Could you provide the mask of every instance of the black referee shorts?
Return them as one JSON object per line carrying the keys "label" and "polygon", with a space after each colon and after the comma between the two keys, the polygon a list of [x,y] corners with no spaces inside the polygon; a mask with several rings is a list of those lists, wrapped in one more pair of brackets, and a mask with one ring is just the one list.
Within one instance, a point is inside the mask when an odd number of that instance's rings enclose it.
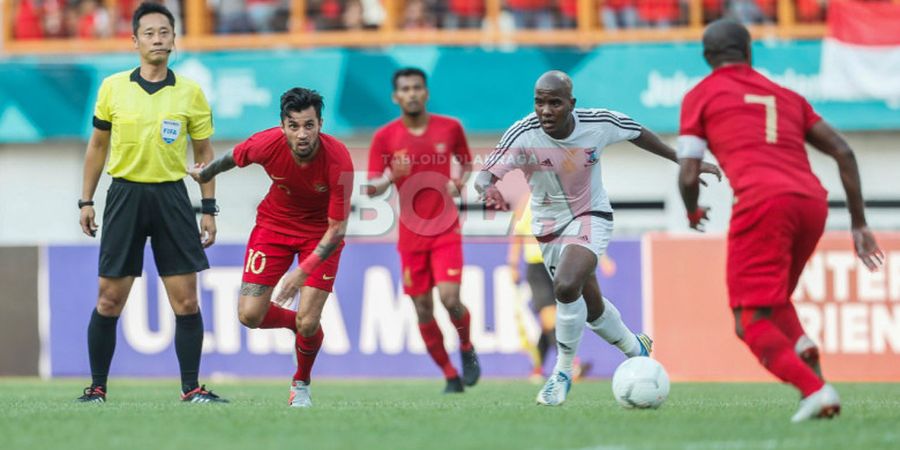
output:
{"label": "black referee shorts", "polygon": [[200,240],[199,229],[184,183],[180,181],[160,183],[138,183],[116,178],[109,187],[102,222],[99,268],[99,276],[112,278],[128,276],[140,276],[143,268],[143,255],[147,237],[150,237],[155,262],[160,276],[166,276],[193,273],[209,268],[209,264]]}

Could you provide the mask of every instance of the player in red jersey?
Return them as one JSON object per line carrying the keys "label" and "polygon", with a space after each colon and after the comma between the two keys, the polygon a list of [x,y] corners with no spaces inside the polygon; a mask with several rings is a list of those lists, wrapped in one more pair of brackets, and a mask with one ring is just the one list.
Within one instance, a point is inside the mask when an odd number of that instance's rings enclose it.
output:
{"label": "player in red jersey", "polygon": [[703,36],[704,58],[714,70],[685,96],[682,107],[678,150],[681,166],[679,182],[691,227],[702,231],[707,209],[698,205],[698,179],[700,163],[707,148],[715,155],[731,182],[735,196],[728,240],[727,279],[731,307],[734,313],[737,334],[747,345],[765,368],[780,379],[795,386],[802,394],[801,406],[791,420],[797,422],[818,417],[832,417],[840,412],[840,400],[833,387],[825,383],[820,370],[818,348],[805,334],[790,298],[805,265],[823,232],[828,209],[825,190],[811,170],[804,144],[808,143],[836,160],[848,202],[856,253],[870,270],[877,270],[884,257],[866,223],[859,173],[852,150],[840,135],[819,116],[802,96],[772,82],[751,67],[751,40],[747,28],[735,21],[721,20],[708,26]]}
{"label": "player in red jersey", "polygon": [[[420,332],[430,355],[443,372],[447,381],[445,392],[463,392],[463,385],[474,386],[480,377],[480,369],[476,353],[470,339],[470,314],[460,299],[460,286],[463,261],[458,210],[451,197],[458,195],[471,169],[471,156],[463,130],[458,120],[426,112],[428,93],[425,72],[415,68],[399,69],[393,76],[393,99],[402,109],[401,117],[385,125],[374,134],[369,155],[368,171],[370,180],[369,195],[380,195],[393,183],[398,186],[400,205],[400,218],[398,248],[401,257],[404,290],[413,300],[417,313]],[[434,285],[438,288],[440,298],[459,334],[463,369],[462,381],[450,360],[443,343],[443,335],[434,318],[432,292]],[[460,177],[451,177],[451,161],[453,157],[462,165]]]}
{"label": "player in red jersey", "polygon": [[[208,182],[221,172],[255,163],[261,165],[273,181],[267,194],[258,207],[256,225],[248,241],[239,301],[239,318],[244,325],[251,328],[286,328],[296,331],[296,354],[298,368],[293,378],[289,402],[291,407],[310,407],[310,373],[324,337],[320,324],[320,317],[326,300],[333,287],[343,243],[349,210],[353,171],[351,158],[345,145],[335,138],[321,132],[323,99],[316,91],[295,87],[281,96],[281,126],[259,132],[237,146],[229,153],[206,166],[196,165],[189,174],[200,183]],[[284,278],[282,289],[275,303],[271,302],[273,288],[290,268],[296,254],[300,265]],[[299,310],[295,312],[278,306],[291,303],[298,290],[300,294]]]}

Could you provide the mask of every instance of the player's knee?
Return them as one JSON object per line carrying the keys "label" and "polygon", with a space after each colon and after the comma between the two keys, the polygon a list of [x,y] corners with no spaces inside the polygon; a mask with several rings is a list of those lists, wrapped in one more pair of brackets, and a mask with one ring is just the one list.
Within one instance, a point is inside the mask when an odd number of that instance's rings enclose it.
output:
{"label": "player's knee", "polygon": [[178,315],[185,315],[199,313],[199,305],[196,297],[191,296],[189,297],[174,298],[170,299],[174,312]]}
{"label": "player's knee", "polygon": [[297,327],[298,333],[305,337],[309,337],[315,335],[320,325],[318,317],[301,317],[299,314],[297,317]]}
{"label": "player's knee", "polygon": [[454,317],[458,317],[462,316],[464,308],[460,299],[458,296],[449,296],[441,299],[444,306],[450,314]]}
{"label": "player's knee", "polygon": [[254,311],[243,310],[239,310],[239,321],[245,326],[249,328],[257,328],[263,320],[263,316]]}
{"label": "player's knee", "polygon": [[578,299],[581,295],[581,287],[579,283],[574,282],[574,280],[558,280],[554,282],[554,294],[557,300],[564,303],[568,303]]}
{"label": "player's knee", "polygon": [[125,301],[127,297],[116,296],[105,293],[101,293],[98,299],[97,306],[98,313],[107,317],[116,317],[120,315],[124,307]]}

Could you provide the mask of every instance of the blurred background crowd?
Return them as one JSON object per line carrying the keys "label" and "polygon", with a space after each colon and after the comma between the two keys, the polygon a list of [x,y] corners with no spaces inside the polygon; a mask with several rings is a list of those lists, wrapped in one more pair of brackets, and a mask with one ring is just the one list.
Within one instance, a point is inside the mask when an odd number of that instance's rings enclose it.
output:
{"label": "blurred background crowd", "polygon": [[[299,3],[288,0],[205,0],[213,32],[218,34],[283,32],[288,30],[292,5],[305,4],[307,19],[305,27],[311,30],[345,30],[378,29],[386,19],[384,0],[307,0]],[[32,39],[73,37],[88,38],[131,36],[131,14],[139,0],[13,0],[13,39]],[[684,25],[688,22],[689,0],[598,0],[596,21],[606,30],[647,27],[663,28]],[[452,29],[481,28],[484,24],[486,0],[401,0],[398,28],[409,30],[424,29]],[[502,19],[515,29],[552,29],[575,28],[579,0],[502,0]],[[709,21],[728,15],[750,25],[776,22],[778,13],[777,0],[701,0],[704,20]],[[799,23],[814,23],[823,21],[827,0],[794,0],[795,21]],[[184,0],[156,0],[166,5],[177,17],[184,12]]]}

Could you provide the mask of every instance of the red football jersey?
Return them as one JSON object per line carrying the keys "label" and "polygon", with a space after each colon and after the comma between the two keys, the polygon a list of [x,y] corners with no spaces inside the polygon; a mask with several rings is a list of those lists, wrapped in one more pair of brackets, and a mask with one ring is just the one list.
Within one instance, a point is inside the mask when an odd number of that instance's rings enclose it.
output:
{"label": "red football jersey", "polygon": [[334,137],[320,133],[318,154],[308,164],[300,165],[293,158],[286,138],[280,128],[276,127],[255,134],[234,148],[233,157],[239,168],[254,163],[261,165],[273,181],[267,194],[257,208],[257,225],[281,233],[297,237],[321,236],[327,228],[328,219],[346,220],[349,212],[352,189],[353,171],[352,161],[346,146]]}
{"label": "red football jersey", "polygon": [[709,149],[714,155],[729,179],[735,194],[735,210],[750,206],[764,198],[783,193],[792,193],[813,197],[825,198],[827,193],[811,170],[804,143],[806,134],[821,118],[802,96],[773,82],[746,64],[733,64],[716,69],[689,92],[684,98],[681,113],[680,136],[692,136],[705,140]]}
{"label": "red football jersey", "polygon": [[400,199],[400,218],[398,246],[401,250],[411,251],[427,249],[433,239],[447,232],[459,234],[458,209],[447,190],[446,185],[450,178],[451,158],[455,157],[462,165],[471,162],[472,158],[461,124],[453,118],[431,114],[425,132],[419,136],[412,135],[399,118],[391,122],[375,132],[369,154],[368,170],[370,179],[379,177],[391,164],[392,158],[403,158],[411,162],[411,170],[408,176],[395,180]]}

